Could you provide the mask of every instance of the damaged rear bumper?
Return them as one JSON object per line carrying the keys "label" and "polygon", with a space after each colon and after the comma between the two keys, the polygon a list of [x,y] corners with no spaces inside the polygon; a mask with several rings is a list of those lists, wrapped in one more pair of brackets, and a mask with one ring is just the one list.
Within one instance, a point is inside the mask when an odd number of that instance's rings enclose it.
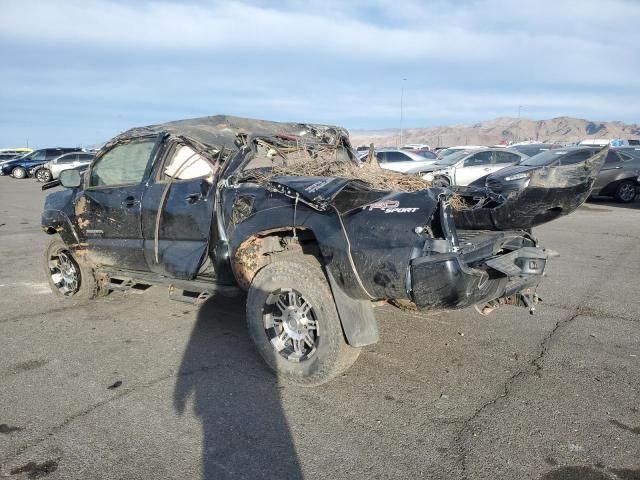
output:
{"label": "damaged rear bumper", "polygon": [[412,299],[419,309],[458,308],[486,303],[499,298],[517,294],[528,289],[535,289],[542,278],[548,255],[544,249],[537,247],[522,247],[507,253],[493,256],[471,266],[465,262],[464,256],[457,252],[453,252],[414,258],[410,264]]}

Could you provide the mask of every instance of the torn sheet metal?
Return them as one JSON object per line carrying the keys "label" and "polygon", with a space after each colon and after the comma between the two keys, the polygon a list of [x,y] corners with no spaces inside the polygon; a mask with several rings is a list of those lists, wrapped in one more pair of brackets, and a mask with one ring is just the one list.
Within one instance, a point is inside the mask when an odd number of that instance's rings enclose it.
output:
{"label": "torn sheet metal", "polygon": [[[310,177],[288,176],[277,176],[270,179],[271,186],[276,190],[290,197],[294,198],[298,196],[311,206],[322,211],[326,210],[335,199],[345,188],[349,187],[354,190],[371,192],[364,182],[355,179],[338,177]],[[381,192],[376,196],[382,196],[385,192]],[[368,198],[361,203],[365,203],[370,199]],[[360,205],[352,205],[355,208]]]}
{"label": "torn sheet metal", "polygon": [[[485,188],[469,187],[457,187],[456,192],[462,196],[469,207],[454,212],[456,226],[463,229],[487,229],[498,230],[529,229],[573,212],[587,199],[602,166],[608,150],[607,148],[597,152],[585,161],[570,165],[520,166],[509,167],[489,176]],[[507,181],[514,178],[518,180]]]}

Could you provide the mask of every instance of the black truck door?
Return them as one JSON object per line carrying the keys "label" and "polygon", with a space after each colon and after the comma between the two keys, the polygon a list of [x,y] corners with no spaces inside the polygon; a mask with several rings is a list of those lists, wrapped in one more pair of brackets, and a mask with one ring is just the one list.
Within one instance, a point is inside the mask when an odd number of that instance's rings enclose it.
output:
{"label": "black truck door", "polygon": [[211,162],[198,154],[188,146],[181,144],[174,144],[168,151],[163,163],[159,165],[143,198],[143,229],[145,257],[150,270],[159,274],[180,279],[192,279],[196,277],[209,252],[209,244],[212,220],[214,216],[215,190],[214,185],[215,167]]}
{"label": "black truck door", "polygon": [[156,136],[135,140],[115,146],[100,157],[94,164],[89,172],[88,186],[76,201],[75,209],[80,230],[85,234],[88,246],[87,256],[97,265],[113,266],[131,270],[148,271],[143,251],[143,241],[141,227],[141,200],[146,186],[144,180],[156,143]]}

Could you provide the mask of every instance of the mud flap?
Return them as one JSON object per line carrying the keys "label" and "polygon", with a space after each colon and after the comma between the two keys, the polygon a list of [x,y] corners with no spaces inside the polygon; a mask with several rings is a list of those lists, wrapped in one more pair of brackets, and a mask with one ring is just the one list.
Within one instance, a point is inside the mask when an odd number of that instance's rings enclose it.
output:
{"label": "mud flap", "polygon": [[379,340],[379,334],[377,322],[375,318],[372,303],[368,300],[359,300],[349,297],[341,288],[334,279],[329,270],[326,270],[326,272],[344,333],[348,344],[354,347],[361,347],[375,343]]}

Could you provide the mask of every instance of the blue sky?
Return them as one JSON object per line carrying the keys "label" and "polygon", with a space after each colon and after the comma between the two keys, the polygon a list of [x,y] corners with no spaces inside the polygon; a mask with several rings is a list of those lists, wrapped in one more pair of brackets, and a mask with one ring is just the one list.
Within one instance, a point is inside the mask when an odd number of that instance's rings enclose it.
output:
{"label": "blue sky", "polygon": [[596,120],[620,120],[634,123],[640,121],[640,0],[579,1],[451,0],[342,0],[227,1],[0,0],[0,49],[2,68],[0,79],[0,146],[73,146],[101,142],[130,127],[212,114],[224,113],[268,119],[333,123],[356,129],[398,127],[400,114],[400,92],[404,85],[404,127],[419,127],[476,122],[502,116],[516,116],[521,104],[523,117],[538,119],[565,115]]}

